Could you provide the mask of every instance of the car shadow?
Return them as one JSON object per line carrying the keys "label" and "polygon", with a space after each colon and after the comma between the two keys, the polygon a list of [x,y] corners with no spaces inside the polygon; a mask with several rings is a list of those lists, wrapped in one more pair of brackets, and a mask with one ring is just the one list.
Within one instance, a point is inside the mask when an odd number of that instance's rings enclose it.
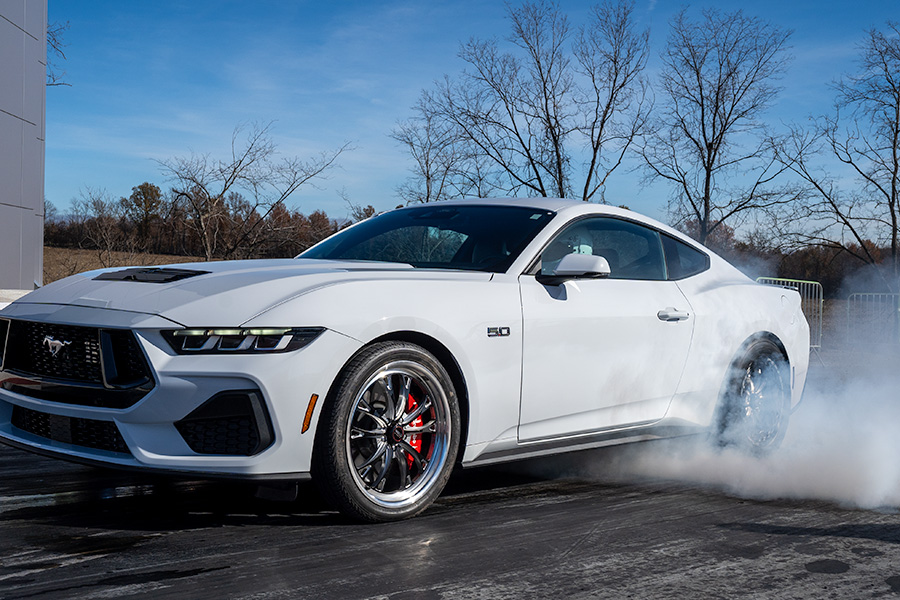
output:
{"label": "car shadow", "polygon": [[784,536],[798,538],[822,537],[870,540],[894,544],[900,544],[900,524],[886,523],[857,523],[828,527],[785,526],[762,523],[723,523],[718,526],[725,530],[755,533],[767,536]]}
{"label": "car shadow", "polygon": [[[38,482],[21,474],[11,478],[0,475],[0,522],[30,521],[48,525],[127,531],[160,532],[230,526],[289,524],[295,526],[339,526],[356,524],[328,506],[312,482],[300,482],[296,484],[259,484],[217,480],[202,480],[140,474],[54,462],[49,465],[37,466],[41,474]],[[503,496],[526,487],[552,482],[552,477],[500,467],[485,467],[477,469],[455,471],[432,512],[441,513],[442,507]],[[40,457],[29,457],[28,460],[49,461]]]}

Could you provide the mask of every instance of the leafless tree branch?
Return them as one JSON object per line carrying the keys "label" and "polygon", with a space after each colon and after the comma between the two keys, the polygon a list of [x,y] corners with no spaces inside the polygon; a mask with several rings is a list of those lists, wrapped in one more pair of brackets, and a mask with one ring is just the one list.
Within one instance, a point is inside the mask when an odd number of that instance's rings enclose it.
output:
{"label": "leafless tree branch", "polygon": [[415,163],[413,176],[399,192],[406,201],[429,201],[469,194],[531,195],[601,199],[609,176],[622,164],[625,154],[644,127],[649,106],[646,82],[643,78],[648,49],[648,32],[636,30],[631,2],[596,6],[589,22],[575,32],[557,5],[546,0],[507,7],[511,29],[508,52],[497,39],[472,39],[462,45],[459,55],[470,67],[458,76],[437,82],[434,90],[424,92],[421,100],[414,108],[415,116],[397,126],[393,137],[405,145]]}
{"label": "leafless tree branch", "polygon": [[791,33],[756,18],[746,16],[740,11],[729,13],[707,8],[697,21],[690,20],[685,9],[670,22],[670,36],[662,56],[663,68],[659,78],[664,104],[641,150],[650,179],[662,179],[674,185],[670,208],[677,218],[696,220],[699,240],[703,242],[719,225],[749,212],[761,210],[789,200],[794,195],[789,187],[777,188],[773,182],[785,169],[774,163],[758,118],[778,94],[777,80],[784,74],[788,60],[787,43]]}

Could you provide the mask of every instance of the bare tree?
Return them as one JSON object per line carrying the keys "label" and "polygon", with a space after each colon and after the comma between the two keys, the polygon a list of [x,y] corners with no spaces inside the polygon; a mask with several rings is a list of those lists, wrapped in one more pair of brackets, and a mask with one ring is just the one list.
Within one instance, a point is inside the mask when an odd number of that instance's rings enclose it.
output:
{"label": "bare tree", "polygon": [[642,152],[650,178],[668,181],[674,188],[669,210],[681,221],[696,220],[698,240],[702,243],[720,225],[752,211],[770,208],[793,198],[792,190],[774,186],[774,179],[784,171],[784,166],[777,161],[757,119],[778,95],[777,80],[784,74],[788,60],[787,45],[790,33],[756,18],[746,16],[740,11],[728,14],[707,8],[698,21],[691,21],[683,10],[670,22],[670,34],[662,58],[660,81],[663,99],[652,133],[647,136]]}
{"label": "bare tree", "polygon": [[[216,256],[232,257],[245,244],[254,245],[259,229],[269,214],[302,186],[324,176],[335,164],[339,156],[349,148],[348,144],[306,160],[295,157],[277,158],[275,145],[269,134],[270,125],[263,126],[237,127],[233,132],[229,157],[222,159],[211,158],[208,154],[179,157],[159,162],[162,170],[174,183],[172,191],[175,201],[183,205],[189,218],[189,224],[199,238],[204,257],[209,260]],[[236,210],[228,211],[228,201],[235,207],[236,193],[244,203]],[[236,220],[228,223],[229,215],[237,216]],[[223,234],[227,228],[230,233],[227,240]]]}
{"label": "bare tree", "polygon": [[106,267],[116,265],[116,253],[124,253],[132,257],[136,252],[133,236],[129,236],[122,226],[123,216],[121,205],[110,197],[106,190],[97,188],[84,188],[72,203],[72,217],[80,227],[82,234],[81,243],[97,251],[100,263]]}
{"label": "bare tree", "polygon": [[44,212],[44,219],[45,223],[55,223],[59,221],[61,217],[58,208],[50,201],[45,197],[43,202]]}
{"label": "bare tree", "polygon": [[[583,200],[588,201],[603,190],[609,177],[620,164],[632,143],[645,127],[650,107],[646,104],[647,86],[641,74],[646,64],[649,32],[635,33],[631,13],[634,5],[624,3],[599,5],[593,9],[594,18],[581,31],[575,51],[580,66],[579,71],[590,79],[591,85],[579,91],[576,102],[585,118],[578,128],[591,147],[581,195]],[[611,155],[608,159],[603,151],[608,149]]]}
{"label": "bare tree", "polygon": [[372,217],[376,214],[375,208],[371,205],[364,206],[353,202],[349,194],[345,188],[341,188],[338,192],[339,197],[343,200],[350,212],[349,216],[349,220],[346,220],[341,224],[345,227]]}
{"label": "bare tree", "polygon": [[70,25],[68,21],[64,23],[60,22],[50,23],[47,28],[46,38],[47,42],[47,72],[46,70],[47,79],[46,86],[68,86],[72,85],[63,80],[67,72],[60,70],[59,61],[67,59],[64,50],[67,44],[64,39],[65,32],[69,29]]}
{"label": "bare tree", "polygon": [[371,204],[364,207],[360,205],[354,205],[351,211],[350,219],[355,223],[368,219],[376,214],[376,210]]}
{"label": "bare tree", "polygon": [[456,78],[446,78],[425,94],[415,109],[417,116],[399,126],[393,136],[407,146],[416,163],[412,185],[400,190],[404,199],[426,201],[468,194],[502,193],[565,197],[577,196],[586,201],[601,198],[608,177],[617,167],[646,120],[646,89],[642,75],[647,59],[648,33],[636,31],[630,2],[596,6],[588,24],[574,32],[556,4],[540,0],[509,8],[511,52],[502,51],[499,41],[472,39],[461,47],[459,55],[470,67]]}
{"label": "bare tree", "polygon": [[[811,129],[796,127],[780,146],[780,160],[806,183],[806,202],[797,206],[783,222],[784,231],[790,239],[844,250],[867,264],[876,264],[882,259],[875,245],[882,244],[890,247],[891,289],[897,289],[900,278],[900,24],[888,21],[886,32],[871,30],[860,47],[859,69],[856,74],[847,76],[834,85],[837,94],[834,116],[820,118]],[[848,170],[846,174],[825,169],[822,162],[835,159]],[[859,187],[847,191],[845,181],[854,178]]]}
{"label": "bare tree", "polygon": [[424,203],[442,200],[456,196],[456,174],[461,170],[465,170],[462,141],[457,134],[455,127],[439,118],[435,107],[429,95],[424,93],[418,104],[413,108],[415,115],[409,119],[398,124],[390,135],[404,146],[413,160],[412,176],[397,189],[398,195],[408,203]]}

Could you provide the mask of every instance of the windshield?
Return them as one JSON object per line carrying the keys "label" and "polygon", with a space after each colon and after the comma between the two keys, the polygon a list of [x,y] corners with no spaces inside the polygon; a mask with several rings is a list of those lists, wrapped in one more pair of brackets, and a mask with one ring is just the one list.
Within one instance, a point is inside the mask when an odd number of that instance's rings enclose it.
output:
{"label": "windshield", "polygon": [[547,210],[510,206],[461,205],[430,205],[389,212],[366,220],[327,239],[299,255],[298,258],[376,261],[404,263],[421,268],[465,269],[492,272],[505,272],[518,255],[555,213]]}

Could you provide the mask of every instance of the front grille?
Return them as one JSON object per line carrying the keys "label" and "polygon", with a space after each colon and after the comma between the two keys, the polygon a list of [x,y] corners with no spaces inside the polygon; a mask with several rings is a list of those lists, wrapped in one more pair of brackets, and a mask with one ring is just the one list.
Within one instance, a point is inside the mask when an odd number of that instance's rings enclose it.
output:
{"label": "front grille", "polygon": [[8,324],[8,331],[3,372],[0,376],[0,387],[31,397],[55,402],[111,408],[126,408],[133,405],[151,390],[155,383],[148,363],[132,330],[108,329],[17,320],[1,321]]}
{"label": "front grille", "polygon": [[131,454],[117,427],[113,422],[63,416],[39,412],[19,406],[14,406],[11,422],[14,427],[38,437],[82,447],[126,454]]}
{"label": "front grille", "polygon": [[190,448],[198,454],[232,455],[251,456],[260,452],[270,445],[273,439],[271,427],[268,416],[258,392],[254,391],[237,391],[218,394],[180,421],[174,425]]}
{"label": "front grille", "polygon": [[98,329],[94,328],[15,320],[10,322],[6,354],[5,370],[11,370],[34,375],[78,382],[102,384],[101,351]]}
{"label": "front grille", "polygon": [[104,367],[107,384],[128,387],[145,381],[150,378],[150,372],[145,359],[133,334],[126,330],[101,330],[101,346],[105,349],[104,359]]}

